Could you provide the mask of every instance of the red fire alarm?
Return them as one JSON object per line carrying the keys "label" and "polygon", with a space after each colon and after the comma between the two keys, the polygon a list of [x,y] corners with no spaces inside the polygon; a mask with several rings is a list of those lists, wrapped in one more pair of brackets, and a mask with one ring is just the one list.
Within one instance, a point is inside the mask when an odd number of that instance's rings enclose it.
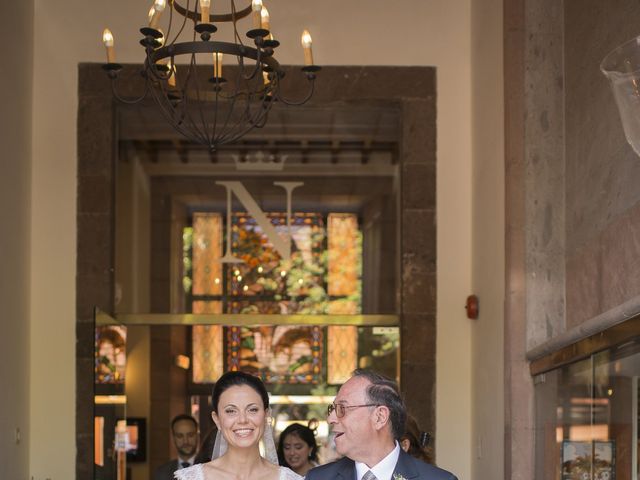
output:
{"label": "red fire alarm", "polygon": [[467,312],[467,317],[470,319],[478,319],[479,310],[478,297],[475,295],[469,295],[466,300],[465,308]]}

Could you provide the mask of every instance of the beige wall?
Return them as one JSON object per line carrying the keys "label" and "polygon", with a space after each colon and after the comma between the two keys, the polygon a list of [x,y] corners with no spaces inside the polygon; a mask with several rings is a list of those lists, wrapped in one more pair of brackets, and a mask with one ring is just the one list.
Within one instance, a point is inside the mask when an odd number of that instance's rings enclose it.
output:
{"label": "beige wall", "polygon": [[504,225],[504,122],[503,56],[502,0],[485,0],[481,2],[474,2],[472,18],[472,125],[473,170],[472,223],[472,279],[473,291],[480,299],[480,316],[473,324],[472,360],[473,396],[472,419],[472,479],[504,479],[504,384],[503,375],[504,313],[503,309],[505,258]]}
{"label": "beige wall", "polygon": [[28,479],[29,468],[29,335],[30,223],[31,204],[30,200],[31,150],[31,86],[33,71],[33,1],[7,3],[3,6],[0,18],[0,48],[2,60],[2,74],[0,78],[0,89],[3,93],[3,105],[0,111],[0,143],[2,150],[0,157],[0,248],[2,254],[2,264],[0,268],[0,322],[2,326],[0,337],[0,377],[2,384],[0,391],[0,479]]}
{"label": "beige wall", "polygon": [[[471,348],[472,324],[466,319],[462,306],[471,289],[471,37],[471,0],[407,0],[391,5],[385,0],[343,2],[338,0],[282,2],[271,1],[272,27],[283,42],[278,58],[284,63],[302,63],[299,41],[300,27],[291,28],[286,25],[306,25],[313,33],[315,60],[320,64],[351,65],[435,65],[438,69],[438,239],[437,445],[439,465],[455,470],[461,479],[471,479]],[[102,29],[108,24],[115,35],[118,61],[141,62],[137,28],[145,19],[149,2],[138,0],[100,3],[75,0],[53,2],[35,1],[34,151],[32,260],[34,265],[32,284],[32,364],[56,365],[55,371],[32,368],[32,419],[39,433],[31,442],[31,474],[37,478],[73,478],[74,446],[74,373],[75,229],[77,66],[79,61],[103,61],[104,53],[99,41]],[[60,345],[48,343],[53,338],[60,338]],[[50,419],[52,406],[57,415]]]}
{"label": "beige wall", "polygon": [[58,3],[36,0],[35,4],[34,33],[33,128],[32,206],[31,279],[31,359],[30,456],[30,474],[35,479],[72,479],[75,475],[75,324],[76,191],[75,126],[77,100],[75,44],[80,43],[82,37],[68,27],[83,21],[73,22],[69,18],[82,19],[73,13],[79,9],[66,9]]}

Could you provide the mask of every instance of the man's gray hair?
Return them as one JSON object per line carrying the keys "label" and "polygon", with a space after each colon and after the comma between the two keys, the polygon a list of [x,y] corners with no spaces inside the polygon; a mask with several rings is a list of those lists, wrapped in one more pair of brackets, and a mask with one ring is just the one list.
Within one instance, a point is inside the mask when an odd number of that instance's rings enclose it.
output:
{"label": "man's gray hair", "polygon": [[359,377],[367,379],[370,383],[366,390],[369,402],[381,406],[385,406],[389,409],[392,432],[395,439],[398,440],[404,435],[406,416],[406,408],[403,400],[396,383],[390,379],[376,372],[366,369],[356,369],[353,373],[353,377]]}

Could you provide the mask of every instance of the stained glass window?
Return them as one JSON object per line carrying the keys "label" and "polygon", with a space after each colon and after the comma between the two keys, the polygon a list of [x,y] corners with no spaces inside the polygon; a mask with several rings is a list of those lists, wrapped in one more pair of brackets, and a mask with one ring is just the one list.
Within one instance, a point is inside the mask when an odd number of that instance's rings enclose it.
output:
{"label": "stained glass window", "polygon": [[193,327],[192,335],[193,339],[193,381],[196,383],[214,383],[224,372],[223,358],[222,354],[223,334],[223,330],[222,326],[216,325],[210,325],[204,326],[200,325]]}
{"label": "stained glass window", "polygon": [[222,240],[221,231],[222,219],[219,213],[194,213],[193,218],[193,229],[191,249],[192,265],[192,292],[193,296],[206,295],[220,295],[222,291],[222,265],[220,261],[222,254]]}
{"label": "stained glass window", "polygon": [[[184,232],[184,253],[183,260],[186,274],[184,284],[195,298],[203,298],[203,300],[193,300],[191,304],[193,314],[214,314],[223,312],[222,303],[219,298],[223,292],[223,284],[222,265],[219,260],[222,256],[222,216],[218,213],[198,212],[193,215],[192,227]],[[223,334],[222,327],[218,325],[209,326],[194,326],[192,332],[193,381],[197,383],[212,383],[224,372],[222,342]]]}
{"label": "stained glass window", "polygon": [[327,383],[332,384],[340,384],[346,381],[357,366],[358,358],[357,340],[358,338],[357,327],[353,326],[328,326],[327,345]]}
{"label": "stained glass window", "polygon": [[[360,301],[362,265],[362,236],[358,226],[358,221],[356,215],[343,213],[333,213],[328,215],[328,287],[329,295],[350,297],[353,302],[353,309],[359,309]],[[359,311],[353,311],[352,313],[359,313]]]}
{"label": "stained glass window", "polygon": [[[233,254],[244,261],[228,269],[228,282],[232,299],[227,309],[228,313],[239,313],[318,314],[325,313],[328,305],[328,298],[324,283],[325,268],[323,264],[325,233],[323,217],[319,214],[294,214],[291,227],[292,247],[290,260],[283,260],[262,230],[250,216],[241,213],[233,215],[232,228]],[[286,215],[277,213],[267,215],[278,232],[282,234],[287,230]]]}
{"label": "stained glass window", "polygon": [[[223,254],[224,222],[221,214],[214,213],[195,213],[193,219],[193,226],[184,230],[184,284],[193,313],[290,314],[356,314],[361,312],[362,237],[356,214],[295,213],[288,227],[286,214],[270,212],[267,216],[279,234],[284,235],[291,231],[291,254],[288,260],[283,259],[254,219],[246,213],[233,213],[231,220],[231,236],[232,254],[243,262],[235,264],[223,264],[219,261]],[[357,330],[351,327],[339,328],[266,326],[257,328],[228,327],[225,335],[211,326],[193,328],[193,380],[196,384],[213,382],[224,369],[240,369],[257,373],[268,383],[322,383],[328,379],[340,380],[357,366]]]}
{"label": "stained glass window", "polygon": [[228,327],[228,370],[239,370],[258,375],[267,383],[273,383],[294,384],[298,383],[309,384],[318,384],[322,379],[322,328],[315,326],[262,326],[253,328],[243,327]]}

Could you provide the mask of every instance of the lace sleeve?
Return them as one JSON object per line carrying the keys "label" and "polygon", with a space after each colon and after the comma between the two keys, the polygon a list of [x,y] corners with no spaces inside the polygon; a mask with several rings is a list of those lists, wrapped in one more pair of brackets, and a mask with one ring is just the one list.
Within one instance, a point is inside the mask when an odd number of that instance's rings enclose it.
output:
{"label": "lace sleeve", "polygon": [[280,467],[280,473],[279,480],[303,480],[304,478],[296,473],[290,469],[285,467]]}
{"label": "lace sleeve", "polygon": [[174,478],[177,480],[204,480],[203,469],[201,464],[197,464],[192,466],[185,469],[181,469],[174,472]]}

